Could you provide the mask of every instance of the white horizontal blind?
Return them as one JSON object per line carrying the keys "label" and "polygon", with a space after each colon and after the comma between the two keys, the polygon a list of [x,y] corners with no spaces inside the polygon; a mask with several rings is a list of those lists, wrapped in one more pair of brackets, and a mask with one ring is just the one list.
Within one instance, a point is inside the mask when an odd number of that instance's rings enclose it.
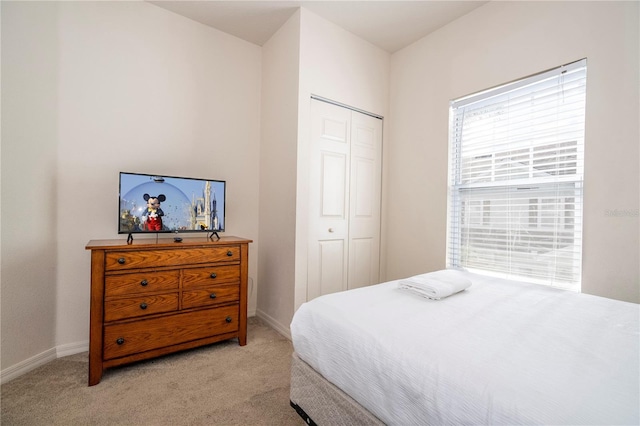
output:
{"label": "white horizontal blind", "polygon": [[452,102],[450,108],[450,161],[447,260],[448,267],[467,269],[472,271],[542,283],[580,291],[582,247],[582,219],[585,103],[586,95],[586,59]]}

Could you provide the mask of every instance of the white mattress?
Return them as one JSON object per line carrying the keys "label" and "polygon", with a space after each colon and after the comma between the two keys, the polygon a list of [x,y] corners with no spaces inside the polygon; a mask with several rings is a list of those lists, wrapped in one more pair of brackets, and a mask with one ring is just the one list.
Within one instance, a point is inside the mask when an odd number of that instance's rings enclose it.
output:
{"label": "white mattress", "polygon": [[443,300],[429,300],[398,289],[396,281],[320,297],[302,305],[295,314],[291,326],[294,349],[299,357],[387,424],[487,425],[506,424],[640,424],[640,305],[546,287],[468,274],[474,284],[468,289]]}

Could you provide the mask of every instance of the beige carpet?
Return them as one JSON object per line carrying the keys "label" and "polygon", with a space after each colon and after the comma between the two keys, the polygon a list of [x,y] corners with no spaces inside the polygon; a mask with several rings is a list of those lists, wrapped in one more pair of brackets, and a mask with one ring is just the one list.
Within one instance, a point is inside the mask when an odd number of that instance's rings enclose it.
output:
{"label": "beige carpet", "polygon": [[290,359],[292,351],[291,342],[256,318],[249,318],[247,346],[238,346],[237,339],[133,364],[106,370],[101,383],[92,387],[87,387],[88,352],[57,359],[1,386],[1,422],[2,426],[19,425],[281,425],[301,425],[305,423],[289,405]]}

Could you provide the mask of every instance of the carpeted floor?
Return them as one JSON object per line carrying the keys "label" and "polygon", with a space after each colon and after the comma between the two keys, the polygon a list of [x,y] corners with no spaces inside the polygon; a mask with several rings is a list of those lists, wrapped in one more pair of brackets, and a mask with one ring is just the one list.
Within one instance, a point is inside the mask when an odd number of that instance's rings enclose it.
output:
{"label": "carpeted floor", "polygon": [[243,347],[239,346],[236,339],[146,361],[106,370],[101,383],[92,387],[87,387],[88,353],[77,354],[55,360],[1,386],[1,422],[2,426],[19,425],[269,425],[302,425],[304,422],[289,405],[290,358],[292,351],[292,343],[255,317],[248,321],[248,344]]}

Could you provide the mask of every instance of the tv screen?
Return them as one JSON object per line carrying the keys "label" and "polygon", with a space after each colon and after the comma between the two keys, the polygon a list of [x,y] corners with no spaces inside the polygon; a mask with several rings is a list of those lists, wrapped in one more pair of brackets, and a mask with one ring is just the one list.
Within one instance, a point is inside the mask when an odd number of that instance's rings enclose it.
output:
{"label": "tv screen", "polygon": [[119,179],[119,217],[118,234],[161,232],[222,232],[225,227],[225,207],[226,185],[225,181],[184,177],[167,176],[120,172]]}

